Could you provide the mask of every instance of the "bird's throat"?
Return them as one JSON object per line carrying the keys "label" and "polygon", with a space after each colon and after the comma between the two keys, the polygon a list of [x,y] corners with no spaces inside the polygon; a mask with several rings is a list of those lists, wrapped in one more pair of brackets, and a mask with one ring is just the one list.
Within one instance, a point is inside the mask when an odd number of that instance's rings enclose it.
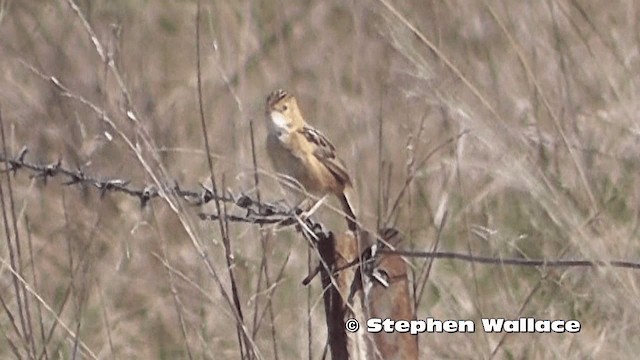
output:
{"label": "bird's throat", "polygon": [[269,123],[270,131],[281,141],[285,141],[288,139],[290,131],[289,128],[290,120],[284,115],[276,111],[272,111],[269,115],[270,120]]}

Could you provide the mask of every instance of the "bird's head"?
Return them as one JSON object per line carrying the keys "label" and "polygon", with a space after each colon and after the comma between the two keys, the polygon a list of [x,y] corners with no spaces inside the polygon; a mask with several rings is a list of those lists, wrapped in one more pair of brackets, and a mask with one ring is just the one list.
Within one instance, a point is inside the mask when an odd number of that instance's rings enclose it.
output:
{"label": "bird's head", "polygon": [[278,132],[289,131],[299,126],[303,126],[304,122],[296,101],[295,97],[284,90],[278,89],[269,94],[266,101],[266,110],[267,120],[270,131],[274,131]]}

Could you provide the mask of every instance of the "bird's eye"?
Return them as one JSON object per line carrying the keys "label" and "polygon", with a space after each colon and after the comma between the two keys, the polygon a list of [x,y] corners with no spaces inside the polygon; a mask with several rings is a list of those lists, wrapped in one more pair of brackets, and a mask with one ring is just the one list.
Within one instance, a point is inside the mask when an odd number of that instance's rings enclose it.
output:
{"label": "bird's eye", "polygon": [[287,111],[288,110],[288,106],[287,105],[283,105],[282,108],[283,111]]}

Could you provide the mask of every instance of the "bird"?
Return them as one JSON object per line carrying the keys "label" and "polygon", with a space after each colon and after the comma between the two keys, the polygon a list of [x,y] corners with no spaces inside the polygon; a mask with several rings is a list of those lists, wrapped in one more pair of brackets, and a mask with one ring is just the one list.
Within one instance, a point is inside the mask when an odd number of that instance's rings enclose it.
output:
{"label": "bird", "polygon": [[266,143],[267,152],[275,169],[279,173],[295,180],[309,194],[321,197],[321,202],[330,194],[335,195],[339,200],[346,219],[349,230],[353,231],[357,230],[357,223],[356,216],[345,191],[354,186],[344,163],[337,155],[336,148],[325,135],[308,124],[305,120],[294,96],[283,89],[279,89],[270,93],[266,99],[266,116],[268,132]]}

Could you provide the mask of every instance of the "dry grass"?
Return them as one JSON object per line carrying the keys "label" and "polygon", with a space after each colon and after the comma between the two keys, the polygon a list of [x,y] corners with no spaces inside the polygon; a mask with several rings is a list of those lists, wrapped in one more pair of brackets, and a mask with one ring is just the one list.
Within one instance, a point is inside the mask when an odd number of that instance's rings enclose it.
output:
{"label": "dry grass", "polygon": [[[264,155],[263,97],[280,85],[297,94],[306,117],[333,140],[354,176],[361,222],[371,229],[388,218],[405,234],[404,249],[433,249],[441,214],[447,214],[436,248],[496,256],[637,260],[640,192],[637,99],[640,40],[640,5],[633,1],[458,1],[381,0],[361,2],[206,1],[202,3],[201,46],[203,104],[217,185],[256,195],[249,122],[254,120],[262,199],[283,198]],[[128,178],[138,185],[175,180],[193,189],[210,177],[200,121],[197,85],[194,1],[77,1],[111,65],[101,59],[82,22],[66,0],[42,1],[0,1],[0,105],[10,154],[28,145],[30,160],[64,162],[100,176]],[[62,186],[55,178],[46,185],[19,173],[12,181],[24,278],[58,318],[28,297],[37,351],[42,351],[41,324],[46,332],[56,323],[45,356],[67,358],[90,351],[99,358],[238,358],[235,309],[225,297],[231,294],[220,225],[198,221],[195,209],[169,197],[142,210],[128,197]],[[582,332],[572,335],[433,334],[420,336],[420,351],[425,357],[498,358],[634,358],[640,350],[638,273],[630,270],[539,269],[489,266],[438,260],[427,270],[425,260],[411,259],[415,287],[425,287],[416,310],[419,318],[468,319],[527,316],[581,320]],[[247,329],[262,357],[286,359],[320,357],[326,337],[318,282],[313,282],[309,298],[300,283],[307,270],[307,244],[291,231],[232,224],[227,231],[235,260],[234,271]],[[0,359],[26,353],[29,346],[16,336],[21,320],[0,315]],[[9,311],[17,316],[19,307],[9,267],[8,241],[0,244],[0,293]],[[54,77],[70,90],[71,97],[32,70]],[[340,230],[344,225],[339,217],[325,210],[321,217]],[[104,117],[79,100],[79,96],[104,111]],[[271,288],[260,274],[266,259]],[[427,159],[428,152],[452,138],[456,138]],[[394,215],[387,215],[405,184]],[[254,320],[265,316],[254,335]]]}

